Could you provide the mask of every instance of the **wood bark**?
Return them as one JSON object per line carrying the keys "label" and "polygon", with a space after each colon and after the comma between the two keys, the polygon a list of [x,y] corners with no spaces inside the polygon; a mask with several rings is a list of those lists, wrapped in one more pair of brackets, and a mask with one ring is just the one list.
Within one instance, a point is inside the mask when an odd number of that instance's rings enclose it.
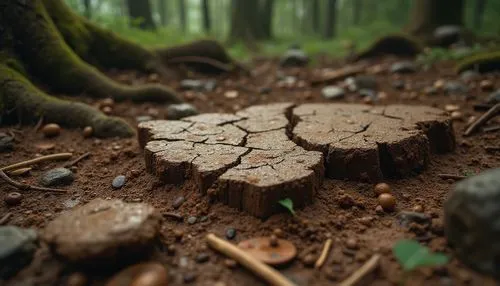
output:
{"label": "wood bark", "polygon": [[273,14],[274,10],[275,0],[263,0],[260,8],[259,19],[260,17],[262,24],[261,31],[261,37],[259,38],[266,40],[271,39],[273,36],[272,26],[273,18]]}
{"label": "wood bark", "polygon": [[160,22],[162,26],[167,26],[168,24],[168,16],[167,0],[158,0],[158,11],[160,18]]}
{"label": "wood bark", "polygon": [[337,10],[337,0],[328,0],[327,5],[327,13],[325,21],[324,38],[329,39],[335,37],[336,33]]}
{"label": "wood bark", "polygon": [[207,34],[211,32],[212,26],[210,11],[209,1],[207,0],[202,0],[202,13],[203,25],[204,29]]}
{"label": "wood bark", "polygon": [[182,31],[186,32],[188,28],[187,29],[186,8],[185,4],[186,6],[185,0],[179,0],[178,2],[179,14],[180,24]]}
{"label": "wood bark", "polygon": [[408,27],[408,31],[414,36],[426,42],[429,42],[435,29],[440,26],[449,25],[463,26],[464,22],[464,0],[414,0],[413,4],[411,20]]}
{"label": "wood bark", "polygon": [[153,20],[152,15],[150,1],[148,0],[127,0],[128,10],[129,16],[132,21],[133,25],[137,24],[136,21],[139,21],[138,28],[146,30],[155,30],[156,26]]}
{"label": "wood bark", "polygon": [[486,5],[487,1],[485,0],[475,0],[474,4],[474,8],[473,25],[474,29],[480,29],[482,25],[482,21]]}
{"label": "wood bark", "polygon": [[320,5],[319,0],[312,0],[312,28],[314,33],[319,33],[320,31]]}
{"label": "wood bark", "polygon": [[230,36],[231,42],[242,41],[249,43],[259,38],[258,9],[258,1],[238,0],[232,0],[232,14]]}

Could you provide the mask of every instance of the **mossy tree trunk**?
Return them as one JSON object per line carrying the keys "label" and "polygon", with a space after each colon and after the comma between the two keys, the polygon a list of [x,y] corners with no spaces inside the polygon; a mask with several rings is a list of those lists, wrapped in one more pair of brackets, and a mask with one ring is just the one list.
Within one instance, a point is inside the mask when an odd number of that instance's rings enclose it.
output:
{"label": "mossy tree trunk", "polygon": [[261,0],[260,12],[261,26],[261,38],[265,40],[269,40],[273,37],[272,24],[273,14],[275,2],[275,0],[263,0],[262,2]]}
{"label": "mossy tree trunk", "polygon": [[427,43],[431,41],[434,30],[438,27],[446,25],[452,25],[463,26],[464,18],[464,0],[413,0],[412,17],[408,27],[408,32],[412,35]]}
{"label": "mossy tree trunk", "polygon": [[259,38],[258,11],[259,1],[237,0],[233,0],[232,3],[231,28],[230,33],[230,40],[233,42],[242,41],[246,42],[250,42]]}
{"label": "mossy tree trunk", "polygon": [[150,2],[149,0],[127,0],[128,11],[131,22],[133,26],[137,26],[142,29],[147,30],[155,30],[156,26],[153,20]]}
{"label": "mossy tree trunk", "polygon": [[210,34],[211,32],[211,28],[212,24],[211,20],[210,9],[209,1],[207,0],[202,0],[202,13],[203,25],[205,32],[205,33]]}
{"label": "mossy tree trunk", "polygon": [[327,13],[325,21],[324,38],[326,39],[330,39],[334,37],[335,37],[336,32],[337,10],[337,0],[328,0],[327,5]]}
{"label": "mossy tree trunk", "polygon": [[[46,122],[52,122],[71,127],[93,126],[96,136],[129,136],[133,134],[133,129],[120,119],[105,116],[100,111],[83,104],[59,99],[51,96],[35,86],[33,82],[40,83],[50,91],[76,96],[83,94],[96,98],[110,97],[116,100],[149,101],[172,103],[180,102],[173,91],[161,85],[148,85],[132,87],[119,84],[109,79],[93,65],[103,69],[112,68],[136,69],[148,73],[155,72],[166,76],[167,70],[163,64],[173,57],[194,55],[210,57],[213,53],[217,59],[229,59],[222,49],[214,49],[219,46],[213,43],[201,42],[174,48],[152,51],[130,42],[92,24],[86,19],[75,14],[60,0],[1,0],[0,5],[0,113],[1,119],[15,119],[23,123],[35,122],[41,118]],[[210,54],[205,53],[206,48],[199,45],[211,46]]]}
{"label": "mossy tree trunk", "polygon": [[186,6],[185,0],[180,0],[178,1],[179,13],[180,25],[182,29],[183,32],[187,32],[187,31]]}

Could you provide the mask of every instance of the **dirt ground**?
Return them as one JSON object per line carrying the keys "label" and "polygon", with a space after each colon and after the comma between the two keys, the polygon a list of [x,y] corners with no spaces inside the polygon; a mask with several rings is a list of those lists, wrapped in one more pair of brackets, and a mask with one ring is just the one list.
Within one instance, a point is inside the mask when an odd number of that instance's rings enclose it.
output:
{"label": "dirt ground", "polygon": [[[281,272],[299,285],[334,285],[357,269],[374,254],[379,253],[382,257],[379,269],[358,285],[397,285],[404,275],[390,248],[400,238],[415,238],[436,251],[453,255],[443,236],[443,203],[456,181],[438,178],[441,173],[461,175],[474,173],[500,166],[500,135],[499,131],[487,133],[483,132],[464,138],[462,134],[469,116],[478,116],[484,111],[474,111],[473,106],[484,101],[489,92],[480,90],[478,83],[483,79],[489,79],[499,88],[499,74],[487,74],[469,84],[471,97],[466,100],[439,92],[435,95],[425,95],[420,91],[440,79],[458,79],[451,64],[444,63],[433,69],[405,75],[395,75],[385,72],[374,75],[387,98],[374,104],[390,104],[427,105],[444,109],[447,104],[459,105],[463,118],[454,122],[458,148],[452,153],[431,156],[430,166],[418,176],[388,181],[397,200],[397,206],[394,212],[380,214],[375,210],[378,203],[373,191],[373,184],[326,179],[311,204],[297,212],[296,219],[287,213],[274,215],[264,221],[218,203],[211,203],[188,183],[181,186],[162,186],[153,175],[146,173],[143,155],[136,138],[124,139],[108,139],[84,138],[80,130],[63,130],[60,136],[48,139],[31,127],[2,126],[0,131],[14,134],[17,141],[13,152],[0,154],[2,166],[47,154],[66,152],[73,152],[75,157],[91,151],[91,157],[77,164],[75,181],[63,195],[35,192],[25,192],[20,205],[9,207],[1,201],[0,218],[11,212],[8,224],[24,227],[42,228],[53,218],[75,203],[82,204],[96,198],[117,198],[132,202],[142,201],[150,203],[162,213],[174,212],[184,216],[184,222],[166,217],[162,229],[163,243],[158,243],[150,260],[160,261],[166,265],[169,273],[169,285],[265,285],[259,278],[241,267],[229,268],[225,263],[225,257],[206,247],[205,236],[211,232],[223,238],[228,228],[235,228],[236,234],[233,243],[257,236],[268,236],[278,229],[283,230],[283,237],[293,242],[298,249],[299,255],[291,264],[281,268]],[[328,101],[321,96],[322,85],[311,87],[309,83],[316,71],[323,67],[333,68],[340,67],[341,63],[320,59],[319,67],[283,70],[285,74],[297,76],[298,82],[292,86],[280,86],[275,80],[278,67],[276,62],[265,60],[255,62],[255,78],[231,76],[216,77],[218,84],[214,92],[178,91],[201,112],[223,112],[232,113],[250,105],[278,102],[311,103]],[[100,285],[117,270],[106,270],[102,268],[82,269],[67,265],[47,255],[47,251],[39,250],[31,266],[20,272],[11,284],[33,282],[39,285],[66,285],[67,276],[76,271],[83,272],[92,285]],[[470,270],[454,258],[447,266],[436,268],[423,268],[412,274],[406,285],[496,285],[494,281]],[[165,115],[165,107],[157,104],[134,104],[126,102],[114,104],[113,115],[123,117],[136,126],[135,118],[144,114],[163,119]],[[419,206],[433,218],[432,225],[403,228],[398,224],[396,216],[399,211],[410,211]],[[333,249],[325,266],[320,271],[307,266],[307,254],[317,255],[328,236],[333,238]],[[28,174],[15,179],[35,185],[43,171],[61,165],[65,162],[42,163]],[[111,72],[110,75],[119,81],[135,84],[151,81],[151,77],[130,72]],[[126,175],[128,180],[123,188],[115,191],[110,183],[118,175]],[[340,102],[363,103],[363,99],[355,93],[349,93]],[[394,89],[392,83],[397,78],[405,80],[407,84],[405,92]],[[390,58],[371,62],[370,66],[388,67],[395,59]],[[195,258],[201,251],[210,255],[209,263],[196,263]],[[189,216],[208,217],[205,221],[190,225],[185,221]],[[178,196],[184,196],[186,200],[177,210],[171,205]],[[2,182],[0,192],[2,197],[15,190]],[[225,98],[224,91],[238,90],[237,98]],[[353,199],[350,207],[339,203],[346,195]],[[270,94],[258,93],[261,87],[272,87]],[[167,253],[165,244],[175,246],[175,254]],[[346,248],[347,240],[355,240],[356,247]],[[54,143],[53,149],[45,150],[43,143]],[[163,82],[177,88],[179,82]],[[88,103],[98,105],[97,101],[83,99]]]}

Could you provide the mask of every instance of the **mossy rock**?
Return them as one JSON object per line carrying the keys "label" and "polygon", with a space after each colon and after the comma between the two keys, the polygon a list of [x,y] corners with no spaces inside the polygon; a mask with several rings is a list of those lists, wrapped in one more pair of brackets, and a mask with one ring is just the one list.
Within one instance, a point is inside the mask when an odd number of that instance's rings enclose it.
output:
{"label": "mossy rock", "polygon": [[407,57],[414,57],[423,51],[423,47],[418,40],[408,35],[402,34],[392,34],[394,35],[389,35],[379,38],[366,49],[358,54],[355,59],[358,60],[378,57],[386,55],[393,55]]}
{"label": "mossy rock", "polygon": [[482,73],[496,71],[500,71],[500,51],[485,52],[473,55],[462,60],[458,63],[456,68],[457,74],[466,70],[476,70]]}

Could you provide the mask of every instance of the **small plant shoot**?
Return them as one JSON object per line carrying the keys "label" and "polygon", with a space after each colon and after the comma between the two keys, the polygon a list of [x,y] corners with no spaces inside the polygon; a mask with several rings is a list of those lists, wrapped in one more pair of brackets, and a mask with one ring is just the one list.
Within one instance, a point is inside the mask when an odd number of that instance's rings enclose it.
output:
{"label": "small plant shoot", "polygon": [[416,241],[412,240],[400,240],[395,244],[393,248],[393,252],[395,256],[403,268],[404,272],[410,272],[414,270],[419,267],[430,266],[428,267],[444,265],[448,263],[449,259],[445,254],[439,253],[432,253],[427,247],[423,246]]}
{"label": "small plant shoot", "polygon": [[285,208],[294,216],[296,216],[296,214],[294,210],[294,207],[293,202],[290,198],[286,198],[286,199],[281,200],[280,199],[279,204]]}

